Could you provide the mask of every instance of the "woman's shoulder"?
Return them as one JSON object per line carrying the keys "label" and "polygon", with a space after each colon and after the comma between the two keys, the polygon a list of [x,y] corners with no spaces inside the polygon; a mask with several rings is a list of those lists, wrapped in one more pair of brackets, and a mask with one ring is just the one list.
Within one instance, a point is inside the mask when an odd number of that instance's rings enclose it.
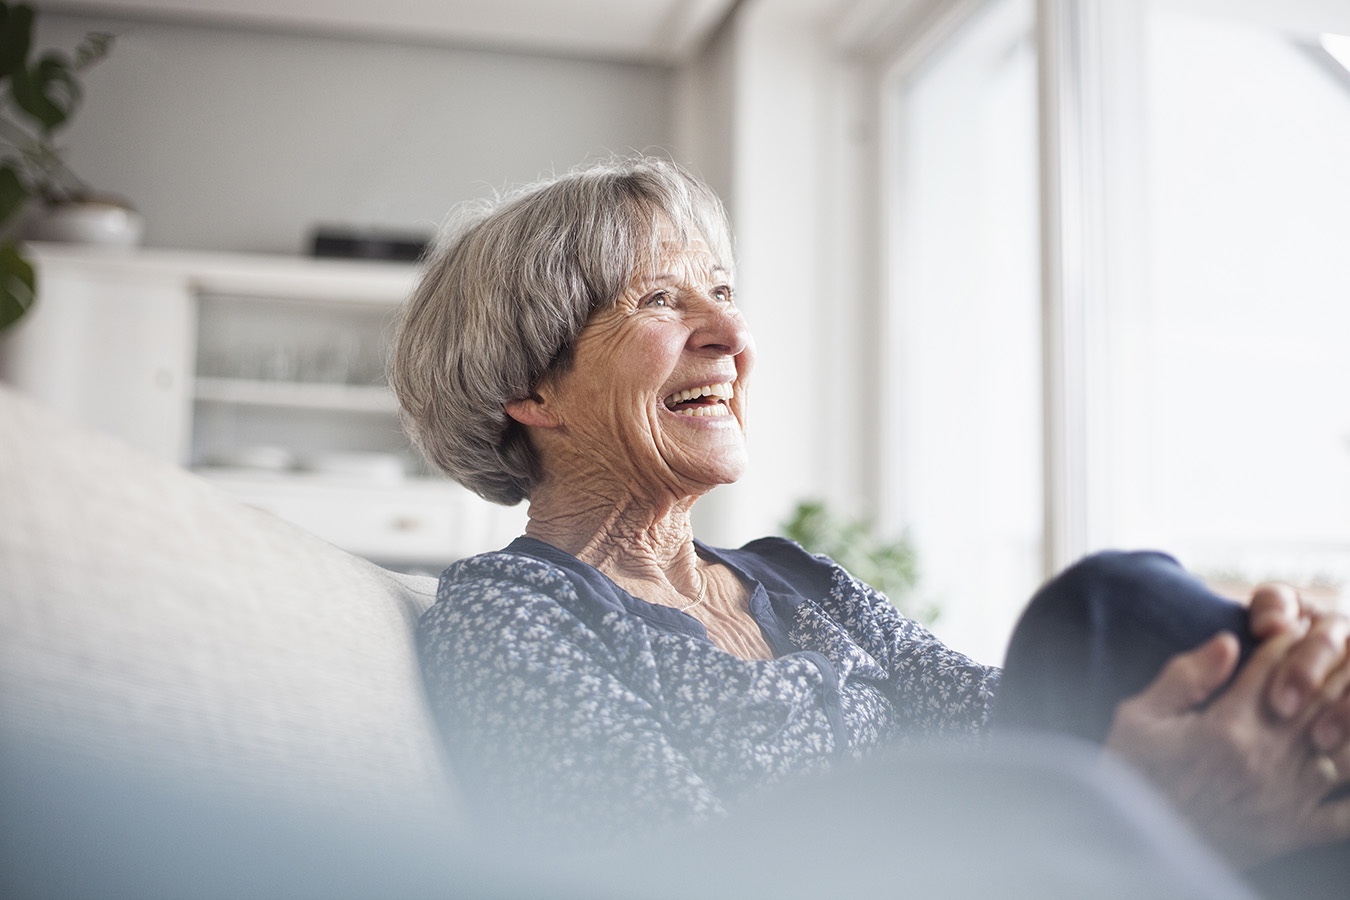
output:
{"label": "woman's shoulder", "polygon": [[477,554],[457,561],[443,571],[439,580],[438,601],[445,595],[466,587],[480,587],[486,582],[515,583],[543,590],[567,583],[568,573],[557,563],[509,547],[505,549]]}
{"label": "woman's shoulder", "polygon": [[782,536],[771,535],[759,538],[744,545],[737,552],[752,554],[759,557],[803,564],[818,563],[829,559],[810,552],[797,542]]}
{"label": "woman's shoulder", "polygon": [[545,643],[557,644],[565,637],[583,640],[590,629],[579,622],[575,611],[579,604],[575,587],[564,570],[553,563],[508,549],[480,554],[454,562],[441,574],[435,602],[421,614],[417,629],[423,654],[438,649],[445,658],[458,660],[461,666],[477,664],[481,657],[509,651],[513,655],[537,656],[546,652],[538,635],[551,635]]}
{"label": "woman's shoulder", "polygon": [[779,536],[767,536],[752,541],[737,549],[720,549],[713,551],[724,560],[747,572],[772,590],[773,582],[778,582],[805,596],[819,596],[831,590],[841,569],[829,556],[812,553],[795,541]]}
{"label": "woman's shoulder", "polygon": [[524,609],[556,606],[561,598],[574,592],[566,572],[554,563],[508,549],[479,554],[456,561],[440,574],[435,602],[422,615],[423,627],[436,620],[472,618],[476,620],[508,618],[519,615]]}
{"label": "woman's shoulder", "polygon": [[523,626],[531,622],[560,627],[563,622],[593,630],[624,607],[613,595],[615,588],[593,569],[564,552],[523,537],[502,550],[481,553],[455,562],[441,574],[435,603],[422,615],[424,629],[432,620],[460,628],[470,618],[477,627]]}

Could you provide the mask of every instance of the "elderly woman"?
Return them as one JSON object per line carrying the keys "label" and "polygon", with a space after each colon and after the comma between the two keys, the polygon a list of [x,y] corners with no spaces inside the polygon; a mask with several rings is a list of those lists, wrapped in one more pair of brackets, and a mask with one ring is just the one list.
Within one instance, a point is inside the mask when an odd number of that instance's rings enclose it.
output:
{"label": "elderly woman", "polygon": [[[765,785],[922,737],[974,738],[987,731],[1002,673],[953,651],[839,566],[781,538],[764,538],[736,550],[707,547],[693,536],[690,513],[697,498],[746,471],[747,394],[756,350],[735,298],[731,240],[721,204],[709,189],[674,164],[641,157],[580,170],[463,212],[432,259],[404,314],[390,368],[410,434],[438,467],[485,498],[505,505],[529,500],[528,531],[507,547],[450,565],[418,632],[429,693],[467,791],[508,822],[609,833],[712,816]],[[1091,561],[1053,584],[1035,610],[1084,594],[1165,597],[1170,608],[1192,594],[1216,616],[1187,622],[1141,672],[1104,676],[1112,685],[1083,704],[1105,708],[1105,725],[1095,733],[1174,793],[1180,806],[1228,855],[1250,861],[1350,836],[1346,801],[1321,802],[1346,771],[1345,621],[1305,615],[1278,589],[1257,596],[1251,631],[1261,638],[1231,687],[1210,703],[1237,666],[1248,613],[1211,597],[1164,558],[1149,555]],[[1037,697],[1039,672],[1008,706],[1035,710]]]}

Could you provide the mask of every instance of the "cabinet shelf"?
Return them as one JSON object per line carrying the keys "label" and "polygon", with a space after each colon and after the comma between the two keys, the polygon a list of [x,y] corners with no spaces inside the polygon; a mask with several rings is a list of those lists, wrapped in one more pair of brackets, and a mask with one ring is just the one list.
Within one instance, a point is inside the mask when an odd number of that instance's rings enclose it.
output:
{"label": "cabinet shelf", "polygon": [[414,288],[415,267],[394,264],[141,249],[111,252],[71,245],[35,244],[30,246],[40,269],[41,300],[0,346],[0,376],[77,421],[102,429],[155,456],[199,471],[219,488],[381,564],[438,571],[454,558],[502,546],[521,532],[525,512],[495,506],[452,483],[432,478],[399,425],[396,400],[379,382],[396,307]]}
{"label": "cabinet shelf", "polygon": [[199,401],[249,406],[359,413],[392,414],[397,413],[397,401],[385,386],[377,385],[357,385],[311,382],[289,382],[209,376],[198,376],[195,381],[194,398]]}

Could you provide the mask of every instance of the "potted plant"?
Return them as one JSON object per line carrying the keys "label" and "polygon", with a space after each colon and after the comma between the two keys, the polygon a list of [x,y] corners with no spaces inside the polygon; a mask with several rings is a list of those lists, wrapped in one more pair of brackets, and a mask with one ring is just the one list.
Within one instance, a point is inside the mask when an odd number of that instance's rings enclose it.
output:
{"label": "potted plant", "polygon": [[885,594],[902,613],[924,624],[932,624],[939,616],[940,608],[930,603],[924,603],[917,597],[918,571],[916,552],[907,535],[892,540],[880,536],[874,524],[866,520],[844,520],[831,513],[821,501],[807,500],[798,503],[789,519],[781,525],[784,536],[796,541],[808,551],[827,555],[856,577]]}
{"label": "potted plant", "polygon": [[47,211],[90,198],[91,192],[63,161],[61,149],[55,143],[55,135],[70,122],[83,96],[78,74],[107,55],[113,36],[103,33],[89,33],[70,56],[60,51],[47,51],[39,55],[31,54],[35,14],[31,6],[0,2],[0,329],[19,319],[32,303],[36,293],[36,273],[19,240],[19,232],[33,201],[39,201]]}

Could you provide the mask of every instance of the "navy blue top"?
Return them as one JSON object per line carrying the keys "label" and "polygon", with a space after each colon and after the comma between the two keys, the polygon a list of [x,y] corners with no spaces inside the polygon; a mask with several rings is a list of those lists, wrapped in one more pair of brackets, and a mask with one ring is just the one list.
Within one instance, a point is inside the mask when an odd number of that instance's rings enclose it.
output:
{"label": "navy blue top", "polygon": [[559,834],[571,827],[625,833],[636,826],[717,816],[738,798],[792,774],[826,769],[837,759],[858,757],[916,736],[981,734],[985,727],[1000,672],[952,651],[919,624],[903,616],[885,597],[832,562],[781,538],[763,538],[734,551],[696,544],[700,557],[730,567],[751,590],[749,609],[776,659],[743,660],[712,645],[702,624],[689,614],[632,596],[595,568],[541,541],[521,537],[505,549],[456,562],[441,577],[437,600],[419,622],[419,645],[430,701],[466,791],[482,810],[511,827],[537,827]]}

